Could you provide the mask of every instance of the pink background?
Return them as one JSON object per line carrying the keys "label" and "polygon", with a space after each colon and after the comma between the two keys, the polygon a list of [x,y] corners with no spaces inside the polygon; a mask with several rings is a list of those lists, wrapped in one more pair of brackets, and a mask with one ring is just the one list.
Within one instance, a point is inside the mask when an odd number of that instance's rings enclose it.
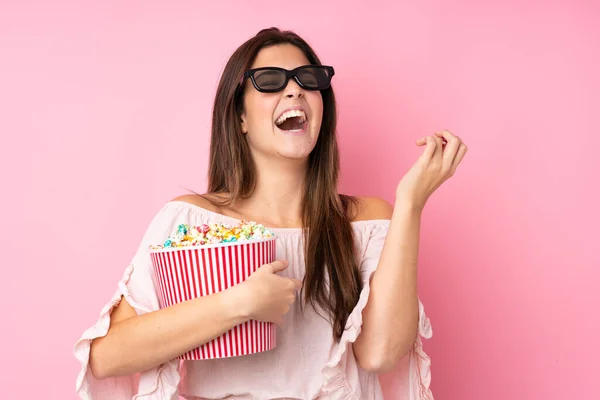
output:
{"label": "pink background", "polygon": [[[433,390],[436,399],[589,399],[594,396],[600,359],[599,330],[600,257],[598,252],[600,144],[598,132],[600,39],[598,3],[578,1],[483,2],[479,1],[349,2],[320,0],[295,3],[257,1],[249,2],[104,2],[91,6],[80,2],[4,1],[0,7],[0,127],[3,140],[0,163],[3,179],[1,244],[3,249],[2,321],[0,397],[8,399],[73,399],[77,366],[71,347],[85,328],[94,322],[132,256],[151,217],[165,202],[189,188],[204,191],[211,107],[220,71],[235,48],[259,29],[274,25],[295,30],[312,43],[324,62],[336,66],[335,87],[339,105],[343,174],[341,192],[393,198],[395,185],[420,153],[413,140],[444,127],[461,136],[471,148],[457,175],[432,197],[424,215],[420,271],[420,293],[433,324],[434,337],[424,345],[432,358]],[[392,378],[382,377],[387,392],[395,390]]]}

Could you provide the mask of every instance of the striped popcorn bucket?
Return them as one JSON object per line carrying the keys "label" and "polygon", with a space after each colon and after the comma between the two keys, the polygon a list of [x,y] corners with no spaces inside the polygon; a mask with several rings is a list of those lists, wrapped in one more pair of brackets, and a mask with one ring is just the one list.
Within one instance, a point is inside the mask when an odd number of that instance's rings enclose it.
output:
{"label": "striped popcorn bucket", "polygon": [[[249,241],[166,249],[151,249],[150,253],[155,275],[160,307],[165,308],[177,303],[222,291],[242,282],[261,266],[275,260],[276,238],[268,238]],[[276,345],[276,326],[272,323],[250,320],[237,326],[209,342],[178,357],[183,360],[200,360],[232,357],[252,354],[273,349]]]}

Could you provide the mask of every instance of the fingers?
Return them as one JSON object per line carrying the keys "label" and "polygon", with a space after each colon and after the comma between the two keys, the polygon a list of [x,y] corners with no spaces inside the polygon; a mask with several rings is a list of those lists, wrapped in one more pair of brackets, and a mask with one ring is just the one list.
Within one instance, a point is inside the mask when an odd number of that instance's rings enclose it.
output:
{"label": "fingers", "polygon": [[284,270],[289,266],[289,262],[286,260],[277,260],[269,264],[266,264],[263,266],[271,272],[276,273]]}
{"label": "fingers", "polygon": [[468,148],[466,146],[459,137],[446,130],[445,130],[435,134],[442,137],[448,142],[445,153],[444,158],[444,169],[452,174],[453,174],[466,153]]}
{"label": "fingers", "polygon": [[444,143],[444,145],[448,143],[450,138],[449,136],[453,136],[449,131],[445,130],[437,132],[434,132],[434,136],[440,138]]}
{"label": "fingers", "polygon": [[451,172],[454,173],[456,170],[459,164],[462,160],[468,150],[466,145],[463,143],[461,143],[457,152],[456,156],[453,161],[451,168]]}
{"label": "fingers", "polygon": [[442,170],[445,172],[451,172],[452,167],[453,163],[458,151],[461,142],[459,138],[448,131],[445,130],[440,132],[436,132],[435,135],[446,142],[443,153],[442,158]]}
{"label": "fingers", "polygon": [[419,158],[423,161],[427,161],[431,159],[435,151],[437,145],[435,140],[431,136],[427,136],[427,137],[422,138],[417,141],[417,145],[420,145],[418,141],[422,141],[426,146],[425,150],[424,151]]}
{"label": "fingers", "polygon": [[435,133],[433,137],[436,143],[436,146],[432,159],[436,160],[441,166],[442,161],[442,157],[444,149],[444,144],[445,146],[444,140],[436,134]]}
{"label": "fingers", "polygon": [[428,161],[432,159],[439,163],[443,171],[453,174],[462,160],[467,151],[467,148],[460,138],[447,130],[444,130],[439,132],[435,132],[433,136],[426,136],[416,140],[416,146],[428,146],[420,158]]}
{"label": "fingers", "polygon": [[439,137],[433,136],[428,136],[421,138],[416,141],[417,146],[426,145],[426,149],[422,154],[420,158],[424,161],[428,161],[432,159],[439,159],[441,164],[441,157],[443,149],[443,141]]}

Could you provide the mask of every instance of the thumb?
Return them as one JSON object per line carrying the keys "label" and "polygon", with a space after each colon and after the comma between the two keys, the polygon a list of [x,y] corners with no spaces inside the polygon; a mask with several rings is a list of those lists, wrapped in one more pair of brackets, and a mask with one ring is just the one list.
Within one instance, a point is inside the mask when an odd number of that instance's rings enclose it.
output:
{"label": "thumb", "polygon": [[287,260],[277,260],[264,266],[270,267],[268,269],[271,273],[276,273],[284,270],[288,267],[289,263]]}

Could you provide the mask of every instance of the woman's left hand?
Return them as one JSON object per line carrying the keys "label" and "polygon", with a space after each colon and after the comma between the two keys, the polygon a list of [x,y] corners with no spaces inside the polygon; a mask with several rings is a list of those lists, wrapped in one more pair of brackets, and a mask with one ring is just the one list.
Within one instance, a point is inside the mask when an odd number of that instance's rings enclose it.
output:
{"label": "woman's left hand", "polygon": [[396,194],[397,201],[404,202],[415,208],[422,210],[431,194],[453,175],[467,151],[467,147],[460,138],[445,130],[432,135],[421,138],[416,141],[417,146],[427,146],[416,162],[402,179],[397,187]]}

